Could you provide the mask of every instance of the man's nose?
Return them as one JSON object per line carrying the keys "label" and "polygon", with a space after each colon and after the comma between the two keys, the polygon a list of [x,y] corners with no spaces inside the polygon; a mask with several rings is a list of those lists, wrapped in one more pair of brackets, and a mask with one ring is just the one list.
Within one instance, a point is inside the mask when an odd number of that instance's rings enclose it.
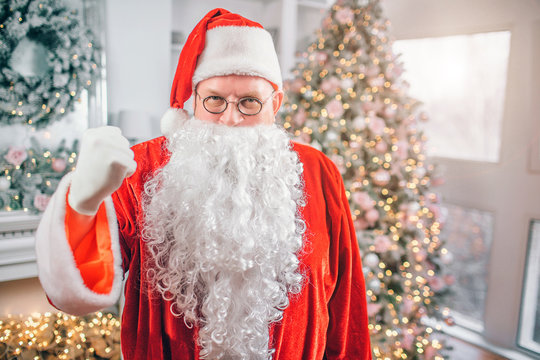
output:
{"label": "man's nose", "polygon": [[225,111],[221,114],[219,121],[221,123],[228,126],[235,126],[239,124],[242,120],[243,119],[243,115],[241,114],[233,102],[227,106],[227,107]]}

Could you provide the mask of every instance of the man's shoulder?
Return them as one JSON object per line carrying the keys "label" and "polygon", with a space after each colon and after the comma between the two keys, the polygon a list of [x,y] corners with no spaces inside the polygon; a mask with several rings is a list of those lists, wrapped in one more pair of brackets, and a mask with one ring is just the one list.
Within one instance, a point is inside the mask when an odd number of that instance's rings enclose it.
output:
{"label": "man's shoulder", "polygon": [[295,142],[292,142],[292,150],[298,154],[299,159],[304,165],[305,171],[313,170],[318,169],[323,172],[327,173],[331,173],[333,175],[340,176],[339,172],[337,168],[333,162],[321,151],[309,145],[299,143]]}

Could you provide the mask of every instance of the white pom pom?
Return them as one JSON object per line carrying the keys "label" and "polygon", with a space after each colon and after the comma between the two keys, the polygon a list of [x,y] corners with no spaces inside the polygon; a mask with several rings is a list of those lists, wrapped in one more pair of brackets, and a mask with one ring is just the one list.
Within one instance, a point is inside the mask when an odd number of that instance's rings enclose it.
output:
{"label": "white pom pom", "polygon": [[186,121],[190,117],[188,113],[183,109],[169,108],[162,117],[160,123],[160,127],[162,134],[166,136],[170,136],[176,132],[185,120]]}

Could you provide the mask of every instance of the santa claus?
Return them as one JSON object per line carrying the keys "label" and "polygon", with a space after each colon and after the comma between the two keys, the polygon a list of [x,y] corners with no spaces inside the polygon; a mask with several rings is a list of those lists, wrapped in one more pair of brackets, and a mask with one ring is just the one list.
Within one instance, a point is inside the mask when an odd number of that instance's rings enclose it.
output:
{"label": "santa claus", "polygon": [[[341,176],[332,162],[316,149],[291,142],[285,131],[273,123],[283,98],[280,70],[271,37],[259,24],[222,9],[214,9],[201,20],[190,35],[182,51],[173,84],[170,109],[162,120],[163,136],[131,147],[118,128],[105,127],[88,130],[84,135],[76,170],[63,179],[42,218],[36,237],[40,280],[52,304],[71,314],[84,314],[113,305],[117,300],[125,277],[125,302],[122,317],[122,351],[125,359],[371,359],[365,289],[359,252]],[[182,106],[193,95],[194,115],[189,117]]]}

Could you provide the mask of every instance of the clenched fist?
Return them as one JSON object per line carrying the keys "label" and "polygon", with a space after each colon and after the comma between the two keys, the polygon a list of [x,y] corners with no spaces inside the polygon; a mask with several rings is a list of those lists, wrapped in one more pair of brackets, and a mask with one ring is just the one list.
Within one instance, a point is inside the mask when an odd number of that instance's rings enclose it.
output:
{"label": "clenched fist", "polygon": [[79,213],[87,215],[95,215],[102,201],[119,188],[124,178],[131,176],[136,169],[137,164],[134,160],[134,155],[129,146],[129,142],[121,133],[120,128],[109,126],[89,129],[83,134],[78,162],[73,174],[69,192],[68,200],[70,207]]}

